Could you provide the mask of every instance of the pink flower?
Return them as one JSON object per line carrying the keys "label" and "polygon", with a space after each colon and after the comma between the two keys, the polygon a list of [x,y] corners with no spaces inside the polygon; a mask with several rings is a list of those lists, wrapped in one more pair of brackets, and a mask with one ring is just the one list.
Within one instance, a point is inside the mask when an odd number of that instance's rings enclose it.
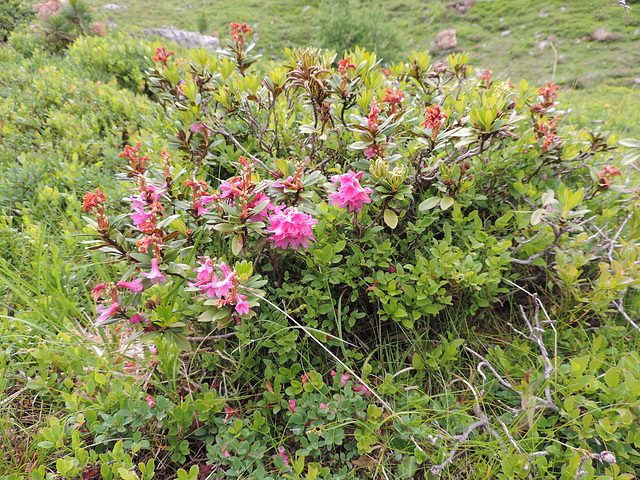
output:
{"label": "pink flower", "polygon": [[102,323],[108,320],[112,316],[113,316],[120,307],[120,305],[117,301],[108,307],[103,309],[99,308],[97,310],[99,314],[100,314],[95,323],[98,324]]}
{"label": "pink flower", "polygon": [[143,317],[140,313],[136,313],[133,317],[130,318],[130,324],[137,324],[142,322],[143,318]]}
{"label": "pink flower", "polygon": [[278,453],[272,456],[272,457],[274,460],[277,456],[281,456],[283,461],[284,466],[289,466],[287,454],[286,456],[285,451],[285,450],[283,446],[280,446],[278,450]]}
{"label": "pink flower", "polygon": [[325,409],[328,413],[329,409],[328,406],[326,404],[322,403],[320,403],[319,406],[320,408]]}
{"label": "pink flower", "polygon": [[215,295],[219,298],[225,297],[229,295],[229,291],[233,286],[233,280],[235,276],[235,272],[230,272],[225,278],[216,282],[214,287],[215,289]]}
{"label": "pink flower", "polygon": [[433,137],[436,138],[440,128],[447,119],[448,117],[447,113],[441,111],[439,105],[433,105],[426,108],[425,115],[425,120],[421,124],[422,128],[429,129],[433,132]]}
{"label": "pink flower", "polygon": [[156,347],[154,345],[150,345],[152,346],[149,346],[149,351],[151,355],[157,355],[158,352]]}
{"label": "pink flower", "polygon": [[130,199],[132,202],[132,210],[140,214],[144,214],[144,208],[146,205],[145,194],[146,193],[142,192],[137,196],[131,195]]}
{"label": "pink flower", "polygon": [[198,262],[201,266],[193,269],[197,274],[198,280],[207,282],[210,278],[210,277],[214,270],[213,262],[210,258],[206,257],[201,257],[200,261]]}
{"label": "pink flower", "polygon": [[196,212],[196,216],[198,217],[206,213],[208,213],[208,208],[204,207],[199,199],[195,202]]}
{"label": "pink flower", "polygon": [[153,408],[155,405],[156,404],[155,401],[152,396],[148,395],[146,398],[146,400],[150,408]]}
{"label": "pink flower", "polygon": [[92,289],[91,295],[94,300],[96,300],[100,297],[102,292],[106,289],[106,285],[105,283],[101,283],[97,285],[96,285],[93,290]]}
{"label": "pink flower", "polygon": [[225,417],[225,421],[231,418],[232,417],[238,417],[238,409],[225,405],[224,409]]}
{"label": "pink flower", "polygon": [[190,125],[191,132],[198,133],[198,131],[206,129],[206,127],[204,124],[200,125],[196,122],[195,122]]}
{"label": "pink flower", "polygon": [[231,457],[231,455],[227,448],[228,442],[226,442],[221,448],[222,453],[226,456],[224,457],[227,458]]}
{"label": "pink flower", "polygon": [[140,211],[142,212],[136,213],[132,213],[130,216],[133,222],[134,226],[139,226],[144,223],[146,222],[153,217],[153,212],[149,213],[144,212],[144,210]]}
{"label": "pink flower", "polygon": [[117,283],[117,287],[124,288],[128,289],[136,293],[138,293],[142,292],[144,288],[142,282],[139,278],[135,278],[129,282],[121,281]]}
{"label": "pink flower", "polygon": [[364,155],[368,158],[366,159],[370,159],[374,157],[384,157],[385,153],[385,149],[383,145],[373,145],[364,150]]}
{"label": "pink flower", "polygon": [[153,285],[159,282],[162,283],[166,282],[167,280],[166,276],[159,270],[158,262],[158,258],[153,258],[151,262],[151,273],[141,272],[141,275],[150,280]]}
{"label": "pink flower", "polygon": [[295,413],[296,403],[296,399],[292,399],[294,400],[289,400],[289,407],[292,413]]}
{"label": "pink flower", "polygon": [[240,190],[236,183],[241,183],[242,180],[241,177],[234,177],[228,181],[224,181],[220,184],[219,188],[222,193],[220,198],[234,198],[240,195]]}
{"label": "pink flower", "polygon": [[276,207],[271,203],[269,197],[262,192],[258,192],[255,196],[253,200],[249,204],[247,209],[252,209],[256,207],[265,201],[269,201],[268,202],[265,207],[250,218],[252,222],[258,221],[262,221],[267,216],[269,211],[274,211]]}
{"label": "pink flower", "polygon": [[[244,298],[236,303],[235,310],[236,310],[238,314],[243,315],[248,314],[250,310],[250,305]],[[242,297],[240,296],[247,298],[243,295],[237,294],[237,297]]]}
{"label": "pink flower", "polygon": [[362,204],[372,202],[367,194],[372,193],[371,189],[360,185],[359,180],[362,176],[363,172],[356,173],[351,171],[341,175],[331,177],[332,182],[337,185],[340,181],[340,185],[338,191],[328,195],[332,205],[336,205],[340,208],[345,208],[347,205],[352,213],[356,208],[358,211],[362,210]]}
{"label": "pink flower", "polygon": [[158,187],[153,185],[154,184],[147,184],[147,191],[149,192],[152,204],[153,203],[157,203],[160,199],[161,194],[166,190],[167,186],[166,181],[164,184]]}
{"label": "pink flower", "polygon": [[[350,379],[350,375],[346,374],[341,374],[341,383],[343,387],[346,386],[347,381]],[[330,376],[335,376],[338,374],[333,369],[330,374],[332,375]]]}
{"label": "pink flower", "polygon": [[356,392],[363,392],[363,393],[366,397],[370,397],[371,395],[371,391],[364,385],[360,383],[357,386],[353,387],[353,391]]}
{"label": "pink flower", "polygon": [[282,211],[278,211],[267,218],[271,223],[267,230],[274,235],[268,239],[274,242],[275,246],[285,250],[290,244],[295,250],[301,245],[307,249],[309,245],[308,240],[316,241],[312,234],[312,226],[319,222],[308,215],[301,212],[295,207],[289,207]]}

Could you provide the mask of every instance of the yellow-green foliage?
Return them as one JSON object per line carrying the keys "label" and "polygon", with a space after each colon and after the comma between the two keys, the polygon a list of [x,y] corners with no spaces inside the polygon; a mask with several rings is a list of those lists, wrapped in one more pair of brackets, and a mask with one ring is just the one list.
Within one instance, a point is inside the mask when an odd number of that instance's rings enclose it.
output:
{"label": "yellow-green foliage", "polygon": [[120,31],[116,31],[100,37],[80,37],[67,51],[68,61],[77,66],[84,74],[95,80],[109,81],[115,78],[120,86],[128,89],[136,93],[142,93],[145,84],[144,73],[146,66],[145,57],[151,57],[151,48],[138,36]]}

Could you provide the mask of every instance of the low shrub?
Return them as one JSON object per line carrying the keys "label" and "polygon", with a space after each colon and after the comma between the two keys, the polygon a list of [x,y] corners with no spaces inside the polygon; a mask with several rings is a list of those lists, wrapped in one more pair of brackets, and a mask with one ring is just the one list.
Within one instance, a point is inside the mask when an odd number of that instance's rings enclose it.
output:
{"label": "low shrub", "polygon": [[70,48],[67,53],[70,62],[80,69],[84,74],[88,74],[92,80],[106,82],[113,78],[117,80],[119,86],[140,94],[145,88],[145,79],[146,57],[150,56],[151,48],[136,36],[125,32],[111,32],[103,37],[80,37]]}

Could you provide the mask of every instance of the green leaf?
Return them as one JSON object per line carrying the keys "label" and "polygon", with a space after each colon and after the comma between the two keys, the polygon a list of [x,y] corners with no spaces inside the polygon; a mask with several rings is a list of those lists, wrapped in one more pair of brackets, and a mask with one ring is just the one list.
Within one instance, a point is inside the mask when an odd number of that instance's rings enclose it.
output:
{"label": "green leaf", "polygon": [[533,213],[530,221],[531,225],[536,225],[542,222],[542,218],[544,214],[544,210],[540,209],[536,209]]}
{"label": "green leaf", "polygon": [[235,230],[235,226],[231,224],[225,223],[214,224],[213,229],[214,229],[218,231],[227,233],[228,232],[232,232]]}
{"label": "green leaf", "polygon": [[431,197],[421,202],[418,208],[420,211],[429,210],[435,208],[441,201],[442,200],[438,197]]}
{"label": "green leaf", "polygon": [[452,197],[446,196],[445,198],[444,196],[440,202],[440,206],[442,210],[446,210],[450,207],[455,203],[455,199]]}
{"label": "green leaf", "polygon": [[636,148],[640,147],[640,141],[635,139],[623,139],[618,142],[625,147]]}
{"label": "green leaf", "polygon": [[415,456],[409,455],[405,455],[397,470],[399,478],[404,479],[410,478],[414,476],[418,469],[418,464]]}
{"label": "green leaf", "polygon": [[412,366],[418,371],[422,371],[424,368],[424,363],[420,354],[418,353],[414,353],[412,357]]}
{"label": "green leaf", "polygon": [[611,389],[617,386],[619,382],[619,373],[618,375],[617,367],[612,367],[604,374],[604,379],[606,383]]}
{"label": "green leaf", "polygon": [[621,161],[621,165],[624,166],[628,165],[635,162],[636,160],[640,158],[640,152],[636,153],[631,153],[626,155]]}
{"label": "green leaf", "polygon": [[235,255],[239,255],[242,250],[243,247],[242,236],[238,234],[233,237],[231,248],[232,248],[232,253]]}
{"label": "green leaf", "polygon": [[384,214],[384,220],[387,226],[388,226],[392,229],[395,229],[398,223],[398,217],[394,211],[389,209],[385,209]]}

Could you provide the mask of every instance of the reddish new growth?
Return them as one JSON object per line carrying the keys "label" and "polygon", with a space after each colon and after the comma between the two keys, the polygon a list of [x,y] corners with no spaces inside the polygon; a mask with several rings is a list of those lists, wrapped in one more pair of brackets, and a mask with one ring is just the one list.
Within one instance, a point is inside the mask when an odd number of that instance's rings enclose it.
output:
{"label": "reddish new growth", "polygon": [[143,156],[139,157],[138,154],[141,145],[140,142],[137,142],[134,147],[129,146],[125,146],[125,150],[119,154],[119,158],[125,158],[129,159],[131,170],[132,168],[132,175],[143,174],[146,170],[146,163],[149,159],[148,156]]}
{"label": "reddish new growth", "polygon": [[174,51],[169,51],[168,54],[165,50],[165,47],[157,47],[156,50],[155,54],[152,58],[153,62],[158,62],[166,66],[169,58],[169,56],[174,55]]}
{"label": "reddish new growth", "polygon": [[553,143],[557,140],[557,135],[558,127],[557,123],[558,117],[554,117],[550,122],[541,121],[536,138],[544,138],[543,144],[541,149],[542,153],[547,152]]}
{"label": "reddish new growth", "polygon": [[559,90],[559,86],[548,82],[546,86],[539,89],[538,95],[543,97],[542,107],[546,108],[554,106],[554,102],[557,97],[557,91]]}
{"label": "reddish new growth", "polygon": [[94,212],[95,210],[99,230],[104,230],[109,226],[108,218],[105,212],[105,208],[106,198],[100,189],[96,189],[96,193],[90,192],[86,192],[83,198],[83,212]]}
{"label": "reddish new growth", "polygon": [[611,185],[611,181],[613,177],[621,175],[621,171],[616,167],[612,165],[604,165],[601,172],[596,175],[599,179],[599,183],[598,188],[603,189],[608,189]]}
{"label": "reddish new growth", "polygon": [[184,186],[193,190],[192,209],[196,217],[198,217],[208,212],[208,208],[204,206],[212,202],[219,200],[219,196],[215,195],[206,195],[205,192],[207,191],[208,187],[207,183],[203,181],[198,181],[194,178],[193,180],[187,180],[184,182]]}
{"label": "reddish new growth", "polygon": [[350,69],[355,70],[357,66],[351,62],[350,57],[347,57],[339,62],[339,66],[338,69],[342,79],[341,84],[340,91],[344,91],[346,85],[347,79],[347,74]]}
{"label": "reddish new growth", "polygon": [[396,113],[398,109],[402,108],[402,102],[405,96],[402,92],[397,89],[393,91],[389,89],[385,89],[385,96],[381,103],[387,104],[391,110],[391,113],[394,114]]}
{"label": "reddish new growth", "polygon": [[[257,185],[252,179],[252,175],[255,165],[252,161],[247,161],[242,155],[239,159],[244,168],[240,175],[229,180],[221,183],[219,188],[221,192],[220,199],[225,200],[234,205],[241,207],[241,211],[238,217],[243,222],[248,220],[252,222],[261,221],[266,217],[267,213],[275,209],[269,198],[263,192],[255,190]],[[263,203],[268,202],[258,211],[253,210]]]}
{"label": "reddish new growth", "polygon": [[368,124],[371,132],[375,134],[377,132],[379,123],[378,116],[380,110],[375,99],[372,100],[368,117]]}
{"label": "reddish new growth", "polygon": [[546,109],[555,105],[555,100],[557,97],[557,92],[559,88],[557,85],[547,82],[546,87],[541,87],[538,92],[538,96],[542,98],[541,103],[533,104],[530,108],[532,114],[539,114],[542,116],[546,114]]}
{"label": "reddish new growth", "polygon": [[252,29],[248,27],[246,23],[242,23],[242,25],[236,22],[232,22],[230,26],[231,34],[238,49],[241,51],[244,45],[245,35],[252,34]]}
{"label": "reddish new growth", "polygon": [[280,189],[285,193],[294,193],[297,200],[299,194],[303,192],[304,188],[302,184],[302,175],[306,166],[304,161],[297,161],[293,164],[295,164],[296,168],[296,172],[293,176],[289,176],[284,180],[279,180],[273,183],[273,187],[280,190]]}
{"label": "reddish new growth", "polygon": [[432,135],[434,142],[437,137],[440,128],[444,122],[449,117],[446,113],[441,111],[439,105],[433,105],[426,108],[425,115],[425,120],[421,124],[422,128],[429,129],[432,131]]}
{"label": "reddish new growth", "polygon": [[492,70],[484,70],[484,74],[479,79],[487,85],[491,82],[492,76]]}
{"label": "reddish new growth", "polygon": [[350,57],[347,57],[339,62],[339,67],[338,69],[341,76],[345,76],[349,69],[353,69],[354,70],[356,69],[356,65],[352,63]]}

